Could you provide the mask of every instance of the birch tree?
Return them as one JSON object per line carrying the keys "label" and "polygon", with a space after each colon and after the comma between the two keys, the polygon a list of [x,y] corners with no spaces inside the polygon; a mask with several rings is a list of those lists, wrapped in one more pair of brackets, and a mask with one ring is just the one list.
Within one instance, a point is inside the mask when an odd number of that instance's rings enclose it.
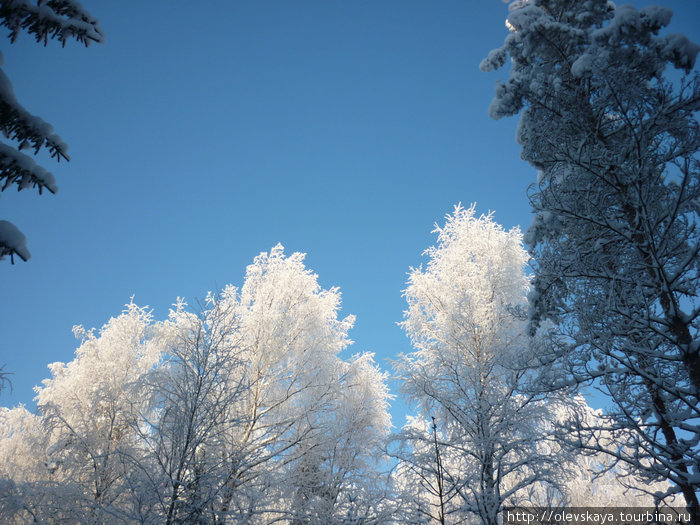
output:
{"label": "birch tree", "polygon": [[243,287],[226,286],[220,293],[208,295],[197,311],[179,299],[164,322],[156,322],[148,310],[130,303],[121,315],[109,321],[98,333],[75,327],[81,343],[72,362],[50,364],[52,375],[37,391],[38,412],[35,416],[22,408],[0,409],[0,518],[3,522],[58,521],[89,523],[256,523],[381,524],[392,515],[385,444],[390,425],[386,379],[367,352],[345,359],[340,355],[351,343],[348,334],[355,317],[339,318],[340,294],[338,288],[322,289],[315,274],[304,266],[304,254],[285,255],[280,244],[267,253],[261,253],[247,269]]}
{"label": "birch tree", "polygon": [[366,525],[387,523],[393,515],[388,459],[385,452],[385,446],[390,426],[388,411],[389,394],[386,385],[386,375],[377,369],[371,354],[354,355],[350,360],[339,362],[335,386],[330,394],[327,408],[308,423],[319,430],[312,438],[301,443],[304,452],[291,466],[289,473],[294,492],[292,499],[293,524],[343,524]]}
{"label": "birch tree", "polygon": [[209,294],[198,313],[181,300],[157,329],[163,362],[140,379],[145,398],[134,423],[141,454],[133,455],[126,483],[130,489],[132,520],[150,523],[253,523],[294,522],[341,523],[349,515],[379,515],[382,499],[371,485],[376,481],[388,424],[386,380],[366,353],[346,362],[338,354],[350,344],[348,333],[355,318],[338,319],[340,296],[338,289],[322,290],[315,275],[303,265],[304,254],[285,255],[280,244],[267,253],[261,253],[247,269],[243,287],[228,286],[219,294]]}
{"label": "birch tree", "polygon": [[[15,510],[37,519],[42,516],[52,520],[64,519],[86,523],[99,523],[123,516],[127,494],[124,482],[127,471],[123,462],[123,456],[135,454],[137,449],[132,428],[132,407],[135,399],[139,399],[138,380],[158,361],[159,349],[151,338],[152,318],[147,310],[130,303],[121,315],[110,320],[97,334],[77,326],[73,331],[82,342],[76,351],[76,358],[70,363],[52,363],[49,367],[53,375],[36,389],[38,415],[27,414],[25,409],[14,409],[7,414],[15,416],[10,431],[0,448],[11,446],[26,452],[7,466],[17,465],[2,474],[17,487]],[[2,518],[7,519],[14,515],[6,506]],[[18,460],[26,463],[22,469]]]}
{"label": "birch tree", "polygon": [[[541,431],[550,415],[548,405],[522,388],[527,378],[524,366],[528,361],[531,343],[523,313],[530,282],[524,271],[527,258],[518,228],[506,231],[493,221],[492,215],[476,217],[474,205],[467,210],[458,205],[442,227],[437,226],[438,244],[425,252],[429,259],[427,267],[411,270],[405,295],[408,305],[401,325],[407,333],[415,350],[398,361],[397,370],[403,381],[402,392],[418,409],[421,418],[405,427],[401,435],[406,452],[401,457],[406,469],[416,473],[422,486],[438,500],[441,508],[423,511],[441,523],[459,523],[473,516],[488,525],[495,525],[503,505],[518,498],[534,485],[557,486],[562,470],[561,460],[548,449],[546,437]],[[426,431],[432,419],[437,424],[433,432]],[[437,469],[437,456],[441,456],[441,469]]]}

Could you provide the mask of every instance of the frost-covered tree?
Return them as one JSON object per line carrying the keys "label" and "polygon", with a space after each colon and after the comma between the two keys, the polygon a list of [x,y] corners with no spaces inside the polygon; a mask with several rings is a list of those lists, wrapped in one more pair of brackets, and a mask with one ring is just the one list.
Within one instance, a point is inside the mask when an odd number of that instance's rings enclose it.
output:
{"label": "frost-covered tree", "polygon": [[[602,410],[594,410],[586,402],[582,396],[577,395],[570,404],[556,406],[556,421],[560,435],[559,444],[571,453],[572,465],[564,485],[565,505],[572,507],[601,507],[605,508],[624,507],[652,507],[657,503],[654,498],[654,493],[667,491],[667,482],[648,483],[645,479],[640,480],[630,476],[626,468],[608,454],[600,451],[597,444],[604,443],[608,446],[625,445],[625,441],[619,440],[619,433],[610,432],[607,428],[610,417],[603,414]],[[579,433],[572,429],[572,422],[585,422],[585,428],[598,428],[595,433]],[[589,448],[591,453],[581,453],[582,446]],[[668,503],[677,505],[677,501],[671,500]]]}
{"label": "frost-covered tree", "polygon": [[23,406],[10,409],[0,407],[0,518],[6,523],[20,523],[48,521],[53,515],[57,506],[56,487],[47,477],[47,458],[46,453],[47,435],[38,416],[31,413]]}
{"label": "frost-covered tree", "polygon": [[[399,454],[405,472],[413,474],[414,484],[429,502],[419,512],[445,523],[456,523],[476,517],[485,525],[495,525],[504,504],[522,500],[534,485],[557,487],[563,471],[561,460],[550,447],[542,430],[551,416],[549,405],[524,390],[532,342],[524,316],[529,280],[524,271],[527,260],[518,228],[506,232],[492,220],[492,215],[476,217],[474,205],[468,209],[457,206],[442,228],[437,226],[438,244],[425,252],[430,259],[426,268],[412,269],[405,294],[408,305],[402,324],[416,350],[397,361],[397,371],[403,380],[402,391],[409,401],[417,405],[420,416],[406,426],[401,434],[404,449]],[[436,429],[430,430],[430,420],[436,422]]]}
{"label": "frost-covered tree", "polygon": [[[506,503],[508,505],[545,508],[572,507],[591,507],[604,508],[627,507],[652,507],[656,504],[652,493],[666,490],[666,484],[660,483],[649,485],[642,481],[630,479],[625,471],[617,468],[614,461],[606,454],[584,454],[567,439],[568,443],[552,441],[547,442],[548,453],[566,458],[556,485],[536,483],[522,489],[518,495]],[[409,524],[434,524],[477,523],[480,519],[454,511],[458,494],[448,488],[453,479],[452,473],[468,468],[450,448],[444,445],[444,436],[436,431],[437,424],[418,418],[411,418],[403,430],[422,436],[422,441],[412,441],[411,462],[400,462],[394,475],[394,480],[400,500],[401,511],[398,522]],[[561,430],[560,424],[578,417],[587,419],[590,426],[601,416],[600,411],[593,411],[580,396],[566,404],[556,403],[549,407],[551,420],[540,422],[544,426],[536,431],[542,435],[551,435]],[[613,436],[602,430],[597,433],[597,439],[614,440]]]}
{"label": "frost-covered tree", "polygon": [[[247,270],[245,282],[240,293],[244,346],[251,355],[246,373],[253,387],[247,407],[251,428],[251,451],[275,459],[275,468],[267,468],[273,479],[267,485],[283,486],[291,492],[281,494],[288,503],[282,516],[325,523],[342,522],[342,517],[366,505],[365,515],[372,516],[368,509],[378,505],[372,483],[378,476],[376,469],[380,455],[382,438],[388,430],[387,392],[382,374],[377,371],[369,356],[359,356],[348,363],[340,359],[338,354],[350,344],[348,333],[354,322],[353,315],[339,320],[340,294],[337,288],[322,290],[315,275],[303,266],[304,255],[297,252],[286,258],[279,244],[268,253],[261,254]],[[269,508],[279,508],[279,504],[268,503]]]}
{"label": "frost-covered tree", "polygon": [[160,352],[152,337],[152,319],[149,312],[132,304],[118,317],[113,319],[102,328],[99,335],[76,326],[75,333],[82,341],[72,362],[50,364],[52,378],[44,380],[42,387],[37,387],[37,415],[28,414],[23,408],[13,409],[5,414],[9,422],[8,434],[0,437],[0,451],[16,450],[13,461],[4,462],[0,477],[13,487],[12,505],[4,504],[0,507],[0,518],[4,521],[34,519],[52,521],[62,520],[85,523],[103,523],[125,516],[129,496],[125,481],[130,468],[123,459],[139,454],[133,424],[133,406],[143,398],[139,380],[158,362]]}
{"label": "frost-covered tree", "polygon": [[593,435],[599,430],[611,432],[625,443],[597,444],[590,452],[606,451],[626,469],[650,482],[671,481],[665,494],[682,493],[696,523],[700,523],[698,499],[700,360],[698,282],[700,171],[697,154],[700,143],[700,128],[695,116],[700,108],[700,78],[693,68],[699,47],[680,34],[663,35],[659,32],[671,22],[671,10],[656,6],[637,10],[631,6],[616,7],[609,1],[536,0],[512,2],[508,21],[511,32],[502,48],[493,51],[481,66],[485,71],[503,66],[510,57],[510,79],[498,85],[489,113],[495,118],[522,113],[517,136],[524,158],[539,171],[529,196],[536,217],[525,236],[535,262],[535,280],[531,303],[534,322],[550,318],[561,332],[551,356],[557,374],[551,374],[551,387],[592,383],[610,396],[611,410],[605,424],[588,427],[585,421],[570,430]]}
{"label": "frost-covered tree", "polygon": [[132,494],[134,520],[152,523],[269,523],[273,522],[344,523],[345,516],[360,515],[362,520],[349,523],[377,523],[368,517],[381,515],[384,495],[375,489],[385,436],[388,430],[387,393],[384,377],[365,353],[345,362],[338,355],[350,342],[347,334],[355,318],[338,319],[340,296],[338,289],[323,290],[314,274],[303,266],[304,254],[285,255],[281,245],[257,257],[248,268],[242,288],[227,286],[221,293],[208,296],[200,313],[194,313],[181,300],[158,330],[164,361],[142,380],[148,390],[148,404],[142,404],[137,426],[143,454],[134,459],[128,483]]}
{"label": "frost-covered tree", "polygon": [[139,454],[136,444],[133,423],[134,404],[142,400],[141,378],[159,362],[161,349],[153,335],[152,317],[149,311],[130,303],[121,315],[110,320],[97,335],[80,327],[73,329],[82,342],[76,353],[76,359],[67,364],[55,362],[49,366],[53,377],[43,381],[43,386],[37,389],[37,407],[49,436],[47,455],[53,475],[62,484],[79,488],[81,501],[76,501],[76,506],[84,513],[81,521],[100,523],[119,513],[127,495],[124,483],[129,470],[124,458]]}
{"label": "frost-covered tree", "polygon": [[[15,186],[19,191],[36,187],[41,195],[44,189],[54,194],[58,189],[53,175],[39,165],[21,150],[31,149],[36,155],[43,147],[53,158],[69,160],[67,146],[53,130],[52,126],[29,112],[19,103],[10,81],[0,68],[0,129],[6,139],[13,142],[15,146],[0,142],[0,192]],[[86,46],[93,42],[101,43],[104,38],[97,20],[74,0],[5,0],[0,3],[0,26],[9,28],[9,38],[13,43],[23,29],[45,45],[51,39],[56,39],[64,45],[70,39],[74,39]],[[2,220],[0,224],[0,260],[8,255],[14,263],[14,254],[26,261],[30,256],[25,237],[12,223]],[[0,53],[0,67],[4,64]]]}
{"label": "frost-covered tree", "polygon": [[208,295],[205,309],[199,314],[192,313],[180,299],[166,322],[159,324],[159,339],[162,361],[141,378],[145,396],[134,421],[141,452],[128,458],[131,465],[128,479],[134,511],[133,520],[145,523],[217,522],[212,514],[220,503],[219,495],[230,457],[230,451],[226,450],[226,433],[240,421],[234,412],[238,398],[246,394],[245,385],[234,376],[241,363],[237,317],[224,293],[220,299]]}
{"label": "frost-covered tree", "polygon": [[240,290],[230,285],[217,295],[210,294],[196,313],[180,299],[165,322],[154,322],[150,312],[131,303],[122,314],[105,325],[98,334],[76,327],[81,343],[72,362],[50,364],[52,375],[37,391],[38,413],[34,416],[21,407],[0,412],[0,522],[41,521],[83,523],[253,523],[384,524],[392,511],[384,472],[389,470],[384,451],[390,424],[386,378],[368,353],[342,359],[340,354],[351,342],[347,336],[355,318],[339,319],[340,295],[338,289],[323,290],[299,253],[286,257],[280,245],[254,259]]}
{"label": "frost-covered tree", "polygon": [[337,382],[329,394],[326,411],[320,412],[311,424],[320,430],[310,439],[303,442],[304,454],[292,465],[289,473],[294,492],[292,502],[293,524],[346,524],[365,525],[386,523],[393,512],[389,494],[390,488],[388,476],[381,472],[382,467],[386,468],[385,443],[390,424],[387,408],[388,394],[385,375],[379,372],[370,354],[358,354],[348,361],[338,362],[339,368],[335,375]]}

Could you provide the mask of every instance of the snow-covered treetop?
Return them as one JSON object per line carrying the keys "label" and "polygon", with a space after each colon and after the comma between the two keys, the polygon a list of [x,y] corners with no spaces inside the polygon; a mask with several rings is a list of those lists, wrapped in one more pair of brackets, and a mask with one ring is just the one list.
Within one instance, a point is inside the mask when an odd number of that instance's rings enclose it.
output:
{"label": "snow-covered treetop", "polygon": [[517,227],[507,232],[493,220],[493,213],[475,218],[475,204],[468,208],[456,205],[453,214],[447,215],[445,226],[437,226],[433,232],[438,234],[438,243],[424,251],[430,259],[426,269],[412,269],[405,294],[410,309],[405,312],[402,325],[417,346],[430,345],[435,332],[452,331],[454,326],[470,326],[474,329],[488,331],[487,326],[494,322],[496,310],[525,305],[529,279],[523,271],[529,257],[522,246],[522,235]]}
{"label": "snow-covered treetop", "polygon": [[[493,118],[515,115],[522,109],[527,92],[541,98],[547,95],[555,96],[560,90],[569,88],[560,80],[556,85],[553,77],[548,78],[553,63],[563,65],[573,77],[579,77],[596,70],[605,71],[604,67],[612,63],[623,66],[648,78],[660,78],[667,63],[686,72],[693,68],[700,47],[681,34],[659,35],[659,31],[670,24],[672,10],[654,5],[639,10],[629,5],[617,7],[608,0],[594,0],[583,2],[562,2],[558,0],[518,0],[510,4],[507,25],[511,32],[501,48],[492,50],[479,66],[484,71],[491,71],[504,66],[509,55],[514,61],[509,81],[496,85],[496,96],[489,111]],[[540,64],[532,70],[530,64]]]}

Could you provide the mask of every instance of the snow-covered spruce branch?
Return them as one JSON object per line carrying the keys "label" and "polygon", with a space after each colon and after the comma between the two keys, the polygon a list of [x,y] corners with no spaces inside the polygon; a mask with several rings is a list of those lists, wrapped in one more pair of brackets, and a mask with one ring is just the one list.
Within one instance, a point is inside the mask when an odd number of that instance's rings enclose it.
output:
{"label": "snow-covered spruce branch", "polygon": [[[27,149],[33,149],[35,155],[44,147],[53,158],[69,160],[68,147],[54,131],[52,126],[40,118],[31,114],[18,101],[9,79],[0,68],[0,131],[6,139],[15,143],[16,148],[0,142],[0,192],[16,185],[18,190],[36,187],[40,194],[45,189],[54,194],[58,189],[54,176],[21,151]],[[34,36],[37,41],[47,44],[49,39],[56,39],[64,45],[71,38],[87,46],[92,42],[103,43],[104,37],[97,20],[73,0],[3,0],[0,4],[0,27],[8,27],[10,41],[14,42],[23,30]],[[4,227],[0,228],[0,260],[9,255],[13,263],[15,254],[25,261],[31,257],[24,236],[11,222],[3,221]],[[0,53],[0,66],[3,66],[3,57]]]}

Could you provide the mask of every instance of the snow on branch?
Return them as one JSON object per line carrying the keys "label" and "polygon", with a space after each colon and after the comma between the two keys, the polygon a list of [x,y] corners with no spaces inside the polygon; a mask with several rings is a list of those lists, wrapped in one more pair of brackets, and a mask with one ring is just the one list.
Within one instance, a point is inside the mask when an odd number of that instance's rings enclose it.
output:
{"label": "snow on branch", "polygon": [[[53,193],[58,190],[54,176],[20,151],[31,148],[35,155],[44,147],[53,158],[70,160],[67,151],[68,147],[54,131],[52,126],[40,118],[29,113],[18,101],[11,82],[5,73],[0,68],[0,132],[7,139],[16,143],[15,148],[0,142],[0,193],[15,183],[19,191],[36,186],[41,194],[44,188]],[[39,42],[47,44],[49,39],[56,39],[64,45],[71,37],[86,46],[93,42],[104,43],[104,35],[99,26],[99,21],[84,9],[81,4],[73,0],[1,0],[0,5],[0,26],[8,28],[10,41],[15,42],[21,30],[25,30]],[[15,253],[26,261],[30,256],[26,246],[26,239],[16,227],[7,221],[0,221],[0,260],[9,254],[12,260]],[[3,58],[0,52],[0,66],[4,65]]]}
{"label": "snow on branch", "polygon": [[34,36],[37,42],[43,42],[45,46],[49,39],[58,39],[64,46],[68,39],[73,38],[87,47],[91,42],[103,43],[104,35],[99,26],[99,21],[84,9],[80,3],[73,0],[39,0],[35,2],[28,0],[4,0],[0,5],[0,25],[6,27],[10,30],[9,38],[12,42],[16,41],[20,31],[24,29]]}
{"label": "snow on branch", "polygon": [[54,176],[49,172],[34,162],[33,159],[0,142],[0,191],[5,191],[12,183],[17,183],[18,187],[18,191],[31,187],[38,187],[40,195],[45,187],[52,193],[56,193],[58,190]]}
{"label": "snow on branch", "polygon": [[8,254],[14,264],[14,254],[19,256],[23,261],[27,261],[31,256],[29,251],[26,246],[26,238],[23,233],[11,223],[0,219],[0,260],[5,258]]}
{"label": "snow on branch", "polygon": [[42,147],[47,148],[51,155],[59,160],[63,158],[69,160],[67,152],[68,146],[53,131],[53,127],[42,119],[31,114],[17,101],[11,82],[0,68],[0,130],[4,136],[19,143],[19,149],[32,147],[36,153]]}

